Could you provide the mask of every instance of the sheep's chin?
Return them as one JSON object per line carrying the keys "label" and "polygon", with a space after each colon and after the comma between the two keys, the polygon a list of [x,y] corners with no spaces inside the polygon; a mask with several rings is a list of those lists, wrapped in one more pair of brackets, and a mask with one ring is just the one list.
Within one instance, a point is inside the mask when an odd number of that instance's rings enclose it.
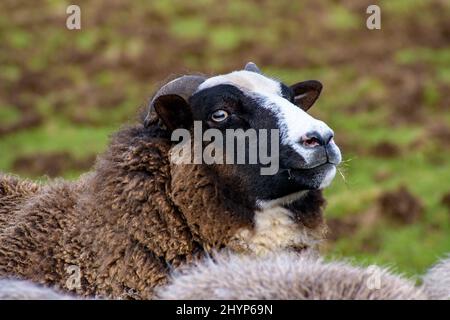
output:
{"label": "sheep's chin", "polygon": [[[279,206],[288,205],[296,201],[302,199],[306,195],[309,190],[302,190],[274,199],[266,200],[258,199],[256,202],[256,207],[259,209],[264,209],[271,208]],[[316,184],[319,185],[316,189],[321,190],[329,186],[333,180],[336,174],[336,168],[334,165],[330,165],[323,177],[321,182]]]}
{"label": "sheep's chin", "polygon": [[332,166],[330,170],[326,173],[319,187],[320,191],[321,190],[329,186],[333,180],[336,174],[336,170],[337,172],[336,166]]}

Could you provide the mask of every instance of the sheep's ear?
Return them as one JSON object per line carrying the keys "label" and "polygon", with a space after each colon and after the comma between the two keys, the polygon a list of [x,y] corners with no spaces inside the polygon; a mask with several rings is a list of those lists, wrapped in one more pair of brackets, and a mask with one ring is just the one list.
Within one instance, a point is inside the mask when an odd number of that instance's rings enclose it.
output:
{"label": "sheep's ear", "polygon": [[183,128],[188,129],[192,125],[193,119],[191,109],[188,103],[181,96],[174,94],[158,96],[154,102],[154,108],[158,116],[167,128],[171,131],[179,128]]}
{"label": "sheep's ear", "polygon": [[322,88],[322,84],[318,81],[314,80],[309,80],[301,82],[295,84],[290,87],[294,94],[294,98],[295,104],[301,108],[306,111],[312,106],[319,96],[321,92]]}

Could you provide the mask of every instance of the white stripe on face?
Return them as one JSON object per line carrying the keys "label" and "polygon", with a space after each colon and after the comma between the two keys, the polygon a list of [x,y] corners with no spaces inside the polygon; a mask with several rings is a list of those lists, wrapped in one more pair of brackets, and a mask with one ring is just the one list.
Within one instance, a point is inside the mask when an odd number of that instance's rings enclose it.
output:
{"label": "white stripe on face", "polygon": [[221,75],[209,78],[198,87],[197,92],[208,88],[223,84],[230,84],[235,86],[239,88],[244,92],[256,92],[256,91],[275,94],[280,96],[280,84],[276,81],[257,73],[243,70],[239,71],[236,71],[225,75]]}
{"label": "white stripe on face", "polygon": [[305,159],[306,163],[314,162],[313,161],[314,150],[304,148],[300,143],[301,138],[308,133],[315,131],[322,135],[333,131],[323,122],[314,118],[300,108],[279,95],[265,94],[258,93],[261,98],[261,105],[265,108],[270,110],[275,114],[278,119],[278,124],[280,128],[281,136],[281,143],[290,146]]}

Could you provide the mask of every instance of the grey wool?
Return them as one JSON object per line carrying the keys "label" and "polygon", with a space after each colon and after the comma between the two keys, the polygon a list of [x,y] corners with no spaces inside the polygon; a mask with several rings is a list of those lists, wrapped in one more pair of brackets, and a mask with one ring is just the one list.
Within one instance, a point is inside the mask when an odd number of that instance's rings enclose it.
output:
{"label": "grey wool", "polygon": [[291,251],[281,253],[272,253],[261,257],[220,254],[206,259],[187,270],[180,270],[173,274],[170,283],[166,286],[158,289],[157,294],[158,299],[255,299],[336,300],[359,299],[368,300],[417,299],[426,299],[424,292],[411,281],[396,275],[384,268],[376,267],[367,268],[354,266],[349,263],[336,261],[326,262],[321,258],[311,254],[305,254],[299,255]]}
{"label": "grey wool", "polygon": [[63,294],[53,289],[36,284],[29,281],[10,279],[2,279],[0,282],[0,300],[68,300],[77,299],[73,296]]}
{"label": "grey wool", "polygon": [[446,256],[448,257],[442,260],[431,268],[428,271],[423,278],[423,286],[425,291],[431,299],[450,300],[450,256]]}

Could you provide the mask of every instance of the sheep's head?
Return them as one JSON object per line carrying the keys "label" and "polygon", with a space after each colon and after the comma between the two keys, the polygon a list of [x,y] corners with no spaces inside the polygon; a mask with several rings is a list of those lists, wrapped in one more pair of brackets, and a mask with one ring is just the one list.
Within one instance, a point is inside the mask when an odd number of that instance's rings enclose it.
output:
{"label": "sheep's head", "polygon": [[[152,100],[146,125],[159,121],[177,138],[188,136],[190,143],[183,145],[191,148],[187,158],[197,166],[207,168],[220,188],[234,191],[234,195],[245,203],[245,207],[257,210],[280,205],[288,205],[303,197],[308,190],[319,190],[329,185],[336,173],[336,166],[341,162],[341,154],[333,139],[333,131],[323,122],[315,119],[307,113],[320,94],[323,85],[317,81],[305,81],[289,86],[263,75],[253,63],[248,63],[244,70],[207,78],[200,76],[185,76],[177,79],[162,87]],[[175,141],[172,150],[183,153],[182,159],[186,160],[186,154]],[[240,149],[239,141],[244,143],[244,148]],[[184,129],[185,134],[179,133],[177,129]],[[245,134],[252,130],[255,135]],[[205,159],[205,154],[210,154],[209,159]],[[199,140],[197,146],[192,141]],[[195,149],[201,146],[200,153]],[[215,143],[211,149],[210,141]],[[243,154],[239,155],[239,150],[243,150]],[[242,129],[238,134],[236,129]]]}

